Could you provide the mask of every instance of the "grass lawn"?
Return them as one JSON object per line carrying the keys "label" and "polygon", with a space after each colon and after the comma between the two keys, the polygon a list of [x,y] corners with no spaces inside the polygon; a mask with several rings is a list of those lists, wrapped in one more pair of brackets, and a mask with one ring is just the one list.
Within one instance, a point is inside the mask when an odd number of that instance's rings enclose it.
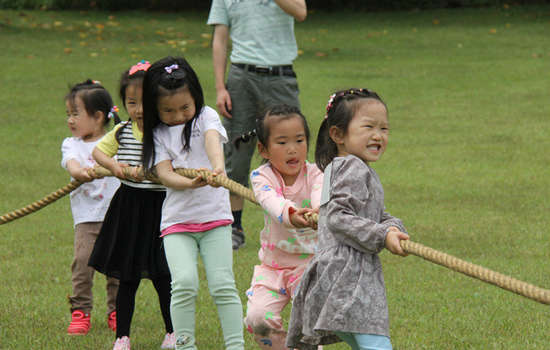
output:
{"label": "grass lawn", "polygon": [[[503,8],[446,10],[393,13],[310,13],[306,21],[295,25],[300,54],[295,64],[301,90],[301,105],[315,137],[329,95],[340,88],[367,87],[379,92],[389,105],[391,126],[390,144],[382,160],[374,164],[385,187],[387,211],[403,219],[413,241],[550,290],[549,230],[550,190],[550,122],[550,13],[548,7],[510,7]],[[153,62],[167,55],[185,55],[200,76],[208,106],[216,106],[210,42],[212,30],[206,25],[207,13],[102,13],[15,11],[1,10],[0,19],[0,215],[24,206],[69,183],[68,173],[60,167],[62,139],[71,135],[67,127],[63,98],[70,85],[90,78],[101,81],[115,96],[120,73],[143,58]],[[547,349],[550,343],[550,308],[412,256],[402,259],[383,251],[382,257],[389,303],[392,342],[395,349]],[[70,293],[73,232],[69,200],[65,198],[38,212],[0,227],[0,349],[111,349],[114,335],[106,325],[104,279],[97,274],[91,334],[74,338],[64,334],[71,318],[65,296]],[[152,283],[144,280],[138,294],[132,332],[133,349],[157,349],[165,334]],[[257,256],[262,219],[260,209],[248,203],[245,210],[246,247],[235,253],[234,269],[243,304]],[[197,302],[197,336],[199,349],[222,350],[223,341],[217,315],[202,274],[201,294]],[[258,348],[246,333],[247,349]],[[325,346],[325,350],[349,349],[344,345]]]}

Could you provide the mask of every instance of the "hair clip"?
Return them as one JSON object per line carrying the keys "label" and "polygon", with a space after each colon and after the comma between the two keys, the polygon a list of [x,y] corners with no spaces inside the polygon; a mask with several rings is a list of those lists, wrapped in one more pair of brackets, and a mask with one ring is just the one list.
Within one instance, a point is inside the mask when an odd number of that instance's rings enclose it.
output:
{"label": "hair clip", "polygon": [[165,67],[166,72],[169,74],[170,74],[175,70],[179,69],[179,66],[177,64],[173,64],[170,66]]}
{"label": "hair clip", "polygon": [[150,62],[143,60],[142,61],[131,67],[129,71],[129,75],[132,75],[137,72],[141,70],[143,71],[147,71],[147,69],[151,66]]}
{"label": "hair clip", "polygon": [[326,112],[325,119],[329,118],[328,117],[328,114],[329,110],[333,107],[333,103],[334,99],[336,96],[336,94],[332,94],[329,99],[327,103],[326,110],[327,114]]}
{"label": "hair clip", "polygon": [[94,80],[91,82],[95,85],[101,85],[101,82],[96,80]]}
{"label": "hair clip", "polygon": [[116,105],[114,106],[110,109],[110,111],[108,115],[108,119],[111,119],[114,115],[114,113],[118,113],[119,111],[118,107]]}

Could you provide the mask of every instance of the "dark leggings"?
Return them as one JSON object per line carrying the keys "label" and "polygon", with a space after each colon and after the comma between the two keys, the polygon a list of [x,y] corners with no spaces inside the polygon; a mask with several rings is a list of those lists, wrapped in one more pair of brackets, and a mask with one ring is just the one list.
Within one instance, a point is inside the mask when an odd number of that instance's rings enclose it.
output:
{"label": "dark leggings", "polygon": [[[119,289],[116,300],[116,309],[117,313],[116,318],[117,328],[116,337],[119,338],[130,335],[130,331],[131,323],[135,307],[135,296],[141,281],[120,281]],[[171,319],[170,310],[171,276],[167,275],[151,280],[158,295],[160,307],[165,326],[166,332],[171,333],[174,331]]]}

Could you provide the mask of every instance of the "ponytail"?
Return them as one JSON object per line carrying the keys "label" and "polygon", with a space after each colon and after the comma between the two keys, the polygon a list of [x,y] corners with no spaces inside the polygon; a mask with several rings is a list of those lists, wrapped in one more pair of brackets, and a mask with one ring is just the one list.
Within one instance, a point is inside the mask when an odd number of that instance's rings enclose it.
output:
{"label": "ponytail", "polygon": [[234,146],[238,151],[241,143],[246,143],[251,142],[254,137],[258,136],[256,129],[253,130],[248,132],[234,139],[232,142]]}

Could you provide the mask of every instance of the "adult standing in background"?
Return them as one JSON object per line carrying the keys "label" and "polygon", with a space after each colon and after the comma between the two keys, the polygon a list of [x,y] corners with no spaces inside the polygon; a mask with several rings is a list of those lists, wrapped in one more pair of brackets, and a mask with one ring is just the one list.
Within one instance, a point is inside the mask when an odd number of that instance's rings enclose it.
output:
{"label": "adult standing in background", "polygon": [[[213,0],[207,24],[214,26],[213,45],[213,62],[217,95],[216,104],[219,112],[223,117],[223,125],[227,131],[230,141],[254,129],[256,119],[265,108],[282,103],[299,107],[299,89],[292,63],[297,56],[297,47],[294,31],[294,20],[303,21],[307,15],[306,0]],[[237,151],[231,142],[224,146],[226,172],[228,177],[247,187],[249,175],[251,158],[255,149],[255,143],[244,144]],[[244,245],[245,239],[241,222],[244,198],[231,194],[231,208],[234,218],[232,234],[234,251]],[[229,72],[225,83],[229,41],[230,36],[232,41]]]}

